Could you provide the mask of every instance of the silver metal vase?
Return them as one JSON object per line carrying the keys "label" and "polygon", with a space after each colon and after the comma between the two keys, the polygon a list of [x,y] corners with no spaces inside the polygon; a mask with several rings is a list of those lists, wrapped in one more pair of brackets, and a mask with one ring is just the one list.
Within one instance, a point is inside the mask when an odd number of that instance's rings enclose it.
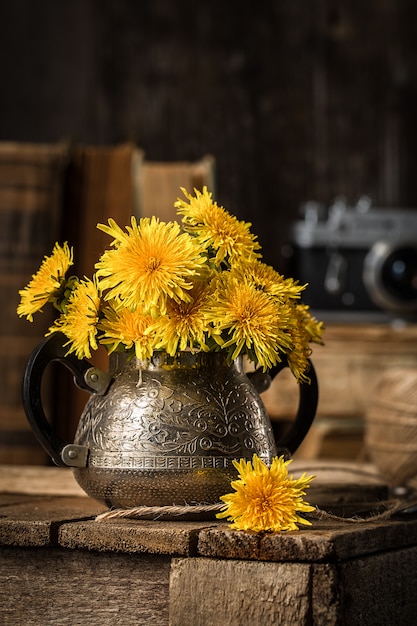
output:
{"label": "silver metal vase", "polygon": [[[269,386],[271,379],[288,364],[284,361],[266,375],[259,370],[248,374],[244,373],[242,357],[228,364],[225,352],[196,353],[184,352],[173,358],[162,352],[155,353],[149,361],[129,360],[124,353],[111,354],[108,372],[104,372],[71,355],[66,356],[65,337],[56,332],[36,348],[28,361],[23,380],[23,402],[28,419],[39,441],[57,464],[72,467],[77,481],[87,494],[111,507],[161,506],[217,503],[220,496],[230,491],[230,483],[236,476],[233,460],[242,458],[250,460],[255,452],[267,465],[278,454],[292,454],[307,434],[316,413],[318,390],[314,367],[310,365],[310,383],[301,383],[299,407],[292,428],[280,442],[275,441],[272,426],[259,393]],[[47,422],[42,406],[40,390],[45,369],[51,361],[60,361],[73,372],[77,384],[91,393],[82,414],[73,443],[62,441]]]}

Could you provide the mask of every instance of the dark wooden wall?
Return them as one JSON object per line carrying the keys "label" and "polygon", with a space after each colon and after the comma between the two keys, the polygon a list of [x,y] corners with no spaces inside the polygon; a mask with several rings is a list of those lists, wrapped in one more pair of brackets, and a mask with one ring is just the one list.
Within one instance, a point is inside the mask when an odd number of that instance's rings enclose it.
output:
{"label": "dark wooden wall", "polygon": [[366,192],[380,205],[417,206],[417,4],[412,0],[265,0],[257,3],[235,0],[3,0],[0,9],[0,140],[47,142],[68,138],[80,143],[111,144],[131,139],[144,149],[148,159],[196,159],[209,152],[217,161],[217,201],[241,218],[252,221],[264,250],[265,260],[286,271],[280,251],[289,223],[296,218],[300,203],[312,199],[328,202],[341,193],[353,201]]}

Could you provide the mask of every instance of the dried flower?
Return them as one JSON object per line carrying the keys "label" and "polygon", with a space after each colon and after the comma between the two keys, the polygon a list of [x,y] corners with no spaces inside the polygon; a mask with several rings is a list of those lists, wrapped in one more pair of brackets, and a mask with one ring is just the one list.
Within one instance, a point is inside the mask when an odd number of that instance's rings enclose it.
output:
{"label": "dried flower", "polygon": [[225,518],[232,523],[230,527],[237,530],[260,532],[265,531],[272,531],[276,532],[298,530],[297,524],[312,525],[309,521],[299,516],[297,512],[311,512],[315,508],[302,500],[305,492],[314,476],[308,476],[304,473],[299,479],[294,479],[288,475],[287,467],[291,460],[285,461],[283,456],[273,458],[270,468],[254,453],[252,462],[243,459],[232,462],[240,474],[238,480],[232,481],[231,485],[235,492],[225,495],[220,498],[225,504],[221,512],[217,514],[217,518]]}

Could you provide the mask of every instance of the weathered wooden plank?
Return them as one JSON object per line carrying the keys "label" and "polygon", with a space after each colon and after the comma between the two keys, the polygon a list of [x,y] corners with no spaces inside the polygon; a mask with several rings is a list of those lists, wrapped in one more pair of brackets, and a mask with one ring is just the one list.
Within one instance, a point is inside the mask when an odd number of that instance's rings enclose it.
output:
{"label": "weathered wooden plank", "polygon": [[312,564],[311,575],[311,624],[314,626],[342,626],[344,613],[341,598],[341,591],[339,581],[339,565],[332,563],[325,563],[321,564]]}
{"label": "weathered wooden plank", "polygon": [[210,526],[210,522],[184,522],[131,520],[97,522],[93,521],[70,522],[59,527],[58,541],[61,546],[72,548],[85,548],[90,550],[107,551],[140,552],[158,554],[190,556],[196,553],[198,534],[202,528]]}
{"label": "weathered wooden plank", "polygon": [[[407,549],[377,554],[369,558],[354,559],[343,564],[340,570],[339,586],[343,608],[343,626],[381,626],[406,625],[416,623],[417,607],[417,546]],[[320,595],[313,596],[318,599]]]}
{"label": "weathered wooden plank", "polygon": [[[42,626],[46,623],[100,625],[119,623],[168,624],[168,602],[172,626],[260,625],[357,626],[411,623],[417,609],[415,595],[417,565],[417,519],[356,523],[332,520],[313,520],[313,525],[291,533],[251,533],[232,531],[225,522],[161,521],[118,519],[95,522],[94,517],[106,507],[87,497],[62,497],[10,493],[2,496],[0,524],[0,604],[3,624],[15,626],[26,623]],[[348,474],[341,463],[331,469],[327,463],[316,461],[310,468],[320,476],[318,493],[324,497],[329,473],[334,480],[334,500],[344,498],[345,476],[350,480],[355,476],[354,466]],[[379,480],[371,475],[370,486],[380,487]],[[302,470],[301,462],[294,462],[295,473]]]}
{"label": "weathered wooden plank", "polygon": [[49,495],[87,496],[81,488],[75,480],[71,468],[33,466],[23,465],[0,465],[0,492],[4,494],[9,493]]}
{"label": "weathered wooden plank", "polygon": [[30,501],[34,501],[35,502],[42,499],[42,496],[38,496],[34,495],[32,496],[28,496],[24,494],[15,493],[5,494],[0,493],[0,507],[15,505],[23,503],[26,503]]}
{"label": "weathered wooden plank", "polygon": [[296,563],[263,563],[247,561],[228,561],[200,559],[177,559],[173,561],[170,582],[170,626],[225,626],[244,626],[281,624],[303,626],[388,626],[414,623],[417,607],[416,585],[417,581],[417,547],[402,550],[382,553],[365,558],[349,560],[341,564],[328,563],[311,565]]}
{"label": "weathered wooden plank", "polygon": [[350,626],[406,624],[413,623],[417,608],[416,583],[417,547],[349,560],[337,564],[279,563],[198,558],[174,559],[171,569],[169,557],[105,553],[55,548],[4,548],[0,549],[0,602],[3,625],[8,626],[58,624],[63,626],[77,624],[102,626],[133,623],[145,626],[168,624],[168,602],[171,626],[268,626],[272,624],[326,626]]}
{"label": "weathered wooden plank", "polygon": [[117,624],[136,624],[140,626],[168,625],[169,557],[152,557],[123,554],[97,553],[50,548],[36,549],[1,548],[0,553],[0,593],[1,621],[4,626],[21,626],[25,624],[40,626],[51,624],[62,626],[113,626]]}
{"label": "weathered wooden plank", "polygon": [[170,626],[268,626],[274,624],[301,626],[307,623],[310,605],[310,568],[309,564],[265,563],[245,561],[223,561],[215,559],[175,559],[172,564],[170,582]]}
{"label": "weathered wooden plank", "polygon": [[252,559],[270,561],[290,561],[321,562],[327,560],[342,560],[376,553],[382,550],[392,550],[417,544],[417,519],[406,522],[374,522],[352,523],[330,520],[316,520],[312,527],[301,527],[301,530],[293,532],[259,534],[232,530],[225,525],[202,529],[199,534],[198,543],[198,553],[202,556],[217,558],[244,559]]}
{"label": "weathered wooden plank", "polygon": [[31,546],[46,546],[56,544],[58,528],[64,522],[70,520],[76,521],[94,517],[104,510],[104,506],[89,498],[70,498],[48,497],[40,499],[28,496],[25,502],[21,500],[17,503],[2,507],[0,518],[0,545]]}

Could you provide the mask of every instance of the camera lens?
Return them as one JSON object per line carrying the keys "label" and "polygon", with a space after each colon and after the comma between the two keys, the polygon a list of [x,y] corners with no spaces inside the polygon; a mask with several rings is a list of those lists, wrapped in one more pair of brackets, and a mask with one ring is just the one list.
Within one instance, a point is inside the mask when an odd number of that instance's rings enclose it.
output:
{"label": "camera lens", "polygon": [[417,248],[408,246],[399,248],[392,252],[385,260],[382,264],[381,271],[381,279],[386,289],[395,298],[410,301],[417,300]]}
{"label": "camera lens", "polygon": [[379,241],[373,245],[365,258],[364,265],[363,280],[372,301],[379,307],[385,310],[406,315],[417,313],[417,244],[408,242],[395,242]]}

